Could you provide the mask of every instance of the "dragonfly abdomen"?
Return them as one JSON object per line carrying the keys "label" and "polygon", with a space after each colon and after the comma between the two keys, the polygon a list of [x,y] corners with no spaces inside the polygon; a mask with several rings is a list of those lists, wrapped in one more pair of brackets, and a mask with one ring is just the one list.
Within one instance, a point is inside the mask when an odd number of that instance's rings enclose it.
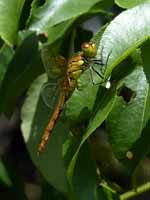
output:
{"label": "dragonfly abdomen", "polygon": [[45,150],[45,147],[48,141],[48,139],[51,133],[52,133],[53,127],[54,127],[57,120],[63,109],[63,108],[65,101],[65,94],[63,90],[60,94],[59,100],[55,108],[55,110],[52,115],[47,127],[46,128],[43,135],[40,143],[38,147],[38,152],[41,153]]}

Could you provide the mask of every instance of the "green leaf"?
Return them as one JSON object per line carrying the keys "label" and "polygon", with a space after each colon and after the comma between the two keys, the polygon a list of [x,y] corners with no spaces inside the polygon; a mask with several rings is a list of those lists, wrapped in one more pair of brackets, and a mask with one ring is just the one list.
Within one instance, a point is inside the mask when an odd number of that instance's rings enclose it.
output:
{"label": "green leaf", "polygon": [[134,155],[132,160],[129,161],[128,164],[130,167],[131,168],[135,168],[138,162],[148,155],[150,152],[150,147],[149,143],[150,135],[149,136],[150,128],[150,89],[148,92],[146,104],[144,116],[143,126],[143,130],[141,136],[136,142],[133,146],[131,150],[132,154]]}
{"label": "green leaf", "polygon": [[143,64],[145,74],[147,78],[147,80],[150,84],[150,68],[149,67],[150,63],[149,58],[150,44],[150,40],[148,40],[142,45],[141,50],[141,52]]}
{"label": "green leaf", "polygon": [[57,1],[53,0],[48,0],[41,6],[38,5],[37,0],[34,0],[32,5],[32,9],[30,18],[29,23],[29,28],[33,30],[44,31],[48,31],[50,27],[52,27],[60,23],[70,19],[75,18],[82,15],[90,10],[92,7],[93,6],[101,0],[97,0],[89,1],[88,2],[76,0],[77,1],[72,0],[68,0],[64,1],[58,0]]}
{"label": "green leaf", "polygon": [[[148,122],[150,118],[150,89],[148,88],[147,94],[147,98],[145,108],[144,119],[143,124],[143,128],[146,127]],[[148,86],[149,88],[149,83]]]}
{"label": "green leaf", "polygon": [[98,200],[100,199],[105,200],[118,200],[118,197],[115,191],[108,186],[106,182],[103,183],[103,181],[97,190],[97,192]]}
{"label": "green leaf", "polygon": [[0,36],[6,43],[10,45],[15,43],[15,44],[17,43],[18,35],[19,22],[22,10],[25,0],[4,0],[0,0]]}
{"label": "green leaf", "polygon": [[17,97],[20,96],[34,79],[36,77],[42,72],[42,65],[38,57],[38,37],[33,33],[29,36],[28,36],[17,50],[13,58],[9,64],[5,73],[5,75],[1,84],[0,91],[0,96],[4,96],[3,97],[0,101],[0,108],[1,112],[5,112],[9,116],[14,109],[16,102]]}
{"label": "green leaf", "polygon": [[137,67],[133,72],[121,81],[118,91],[118,95],[117,100],[114,106],[107,119],[107,125],[110,142],[112,146],[112,148],[116,155],[118,159],[123,160],[127,160],[127,153],[141,136],[141,133],[147,119],[145,119],[145,114],[148,98],[149,89],[149,85],[147,83],[145,75],[142,68],[141,67]]}
{"label": "green leaf", "polygon": [[[143,67],[147,80],[147,81],[150,85],[150,76],[149,61],[149,56],[148,52],[150,51],[150,40],[148,40],[142,45],[141,50],[141,55],[143,63]],[[146,106],[144,118],[144,128],[146,124],[150,118],[150,89],[148,92]]]}
{"label": "green leaf", "polygon": [[129,0],[115,0],[115,3],[119,6],[123,8],[129,8],[139,5],[139,4],[148,3],[150,2],[150,0],[131,0],[133,1]]}
{"label": "green leaf", "polygon": [[93,8],[101,8],[106,10],[114,5],[114,0],[103,0],[99,2],[95,5],[94,6]]}
{"label": "green leaf", "polygon": [[71,26],[73,23],[75,19],[71,19],[73,20],[67,20],[52,27],[48,30],[48,40],[47,42],[49,45],[55,42],[62,37],[63,37],[68,30]]}
{"label": "green leaf", "polygon": [[105,192],[103,188],[101,187],[100,186],[97,190],[97,195],[98,199],[108,200],[107,196],[108,198],[108,196]]}
{"label": "green leaf", "polygon": [[2,160],[0,160],[0,182],[6,184],[8,186],[12,186],[12,183],[7,171],[7,169],[6,169],[4,164]]}
{"label": "green leaf", "polygon": [[0,86],[1,84],[2,83],[5,76],[5,74],[7,70],[8,65],[10,62],[14,54],[14,51],[9,46],[5,45],[3,45],[0,50]]}
{"label": "green leaf", "polygon": [[102,49],[103,49],[103,62],[105,63],[107,59],[108,59],[107,68],[105,74],[105,79],[107,79],[110,75],[113,69],[130,54],[140,45],[148,39],[150,35],[150,29],[148,28],[150,23],[150,4],[144,4],[128,10],[123,12],[114,19],[109,25],[106,29],[103,35],[98,49],[98,53],[99,57],[100,57]]}
{"label": "green leaf", "polygon": [[[97,178],[96,170],[96,166],[91,154],[91,150],[89,144],[87,143],[85,143],[79,154],[78,159],[74,173],[75,174],[74,176],[72,185],[70,193],[71,195],[71,199],[75,199],[81,200],[86,199],[93,200],[97,197],[95,196],[96,192]],[[78,144],[74,137],[68,141],[64,144],[64,149],[66,149],[65,155],[65,160],[67,160],[67,166],[74,153],[75,149],[76,148]]]}
{"label": "green leaf", "polygon": [[22,126],[21,126],[24,138],[27,144],[28,149],[31,157],[34,163],[43,175],[47,181],[59,190],[65,193],[67,192],[67,188],[66,173],[64,163],[62,157],[62,146],[68,135],[69,131],[62,123],[58,121],[55,127],[47,145],[45,152],[41,155],[37,156],[38,146],[41,140],[42,135],[47,125],[51,115],[53,111],[46,107],[40,96],[43,83],[47,81],[47,76],[43,75],[36,79],[33,83],[31,87],[28,92],[28,96],[23,107],[22,112]]}
{"label": "green leaf", "polygon": [[92,160],[91,149],[89,148],[89,144],[85,143],[82,147],[82,148],[78,156],[78,161],[77,159],[76,167],[74,172],[73,183],[73,189],[74,199],[82,200],[86,199],[89,200],[93,199],[92,200],[96,199],[96,195],[95,197],[96,192],[97,182],[96,165],[93,159]]}
{"label": "green leaf", "polygon": [[[106,12],[102,10],[103,8],[104,7],[108,7],[113,5],[112,1],[109,1],[109,3],[105,1],[96,0],[94,1],[99,3],[97,5],[93,2],[86,3],[86,5],[83,1],[83,8],[80,2],[80,7],[77,1],[76,2],[72,1],[67,1],[63,3],[59,4],[59,2],[51,1],[47,1],[43,6],[39,7],[36,1],[33,1],[30,18],[29,19],[29,29],[31,30],[35,30],[39,32],[44,32],[48,33],[48,39],[47,43],[50,44],[54,43],[55,41],[59,39],[67,33],[68,33],[72,25],[77,19],[77,18],[86,13],[91,14],[101,13]],[[56,12],[53,10],[57,9],[61,11],[60,12]],[[72,4],[75,4],[75,7],[72,7],[73,6]],[[49,13],[53,13],[50,16]],[[42,16],[42,17],[39,16],[43,15]],[[54,8],[53,6],[54,3]],[[73,12],[72,9],[72,8],[73,8]]]}
{"label": "green leaf", "polygon": [[79,153],[81,148],[84,143],[89,137],[103,122],[107,117],[112,108],[115,101],[115,93],[114,88],[110,89],[112,90],[104,91],[104,89],[100,88],[100,91],[97,97],[97,98],[99,101],[91,116],[88,127],[83,136],[79,146],[78,147],[72,159],[68,168],[67,174],[68,172],[68,177],[70,185],[72,185],[72,180],[76,163],[78,156]]}
{"label": "green leaf", "polygon": [[143,130],[141,136],[136,142],[133,146],[131,150],[133,155],[133,159],[128,162],[128,164],[130,167],[130,168],[134,169],[137,165],[139,162],[140,161],[144,159],[148,154],[149,156],[150,151],[150,147],[149,143],[150,139],[150,133],[149,135],[150,129],[150,120],[149,120],[146,126]]}

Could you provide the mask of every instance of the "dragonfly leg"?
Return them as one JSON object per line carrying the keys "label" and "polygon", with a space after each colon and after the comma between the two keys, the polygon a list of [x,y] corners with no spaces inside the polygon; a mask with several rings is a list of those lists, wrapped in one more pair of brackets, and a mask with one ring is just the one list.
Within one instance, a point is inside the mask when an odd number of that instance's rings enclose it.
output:
{"label": "dragonfly leg", "polygon": [[105,66],[105,64],[100,61],[94,61],[94,65],[95,64],[102,66]]}
{"label": "dragonfly leg", "polygon": [[103,66],[105,65],[101,59],[92,59],[91,61],[95,64],[97,64]]}
{"label": "dragonfly leg", "polygon": [[93,65],[92,68],[92,69],[97,75],[103,79],[104,79],[104,77],[102,73],[97,71],[98,70],[94,69]]}
{"label": "dragonfly leg", "polygon": [[[99,85],[105,82],[104,80],[104,76],[99,72],[97,72],[93,67],[91,68],[90,69],[90,74],[92,81],[93,85]],[[99,76],[102,78],[102,81],[98,82],[100,83],[95,83],[93,77],[92,70]]]}
{"label": "dragonfly leg", "polygon": [[107,56],[106,60],[104,74],[106,72],[108,61],[110,56],[112,52],[112,49]]}

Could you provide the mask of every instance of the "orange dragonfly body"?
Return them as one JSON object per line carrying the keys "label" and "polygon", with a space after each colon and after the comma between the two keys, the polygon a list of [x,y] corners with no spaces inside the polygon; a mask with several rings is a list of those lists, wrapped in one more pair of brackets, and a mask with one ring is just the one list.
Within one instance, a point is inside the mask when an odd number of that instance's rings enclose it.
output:
{"label": "orange dragonfly body", "polygon": [[[92,62],[97,62],[94,59],[96,55],[96,46],[94,43],[90,42],[88,43],[83,43],[81,47],[82,51],[77,54],[71,58],[68,62],[61,56],[60,56],[55,59],[55,63],[57,63],[57,68],[51,68],[52,77],[55,73],[55,79],[58,79],[59,90],[59,94],[57,100],[57,102],[55,106],[54,111],[47,126],[41,139],[41,141],[38,148],[38,152],[41,153],[44,151],[50,135],[51,134],[57,120],[63,109],[65,103],[72,94],[75,89],[76,88],[78,83],[77,83],[80,76],[89,66]],[[48,59],[47,62],[43,62],[46,67],[54,63],[48,63]],[[54,86],[56,84],[50,83],[51,86]],[[53,78],[53,81],[50,77],[50,81],[55,82]],[[53,93],[57,93],[54,88]],[[57,95],[55,94],[51,94],[52,96]],[[44,60],[45,58],[46,54],[45,56],[44,54]]]}

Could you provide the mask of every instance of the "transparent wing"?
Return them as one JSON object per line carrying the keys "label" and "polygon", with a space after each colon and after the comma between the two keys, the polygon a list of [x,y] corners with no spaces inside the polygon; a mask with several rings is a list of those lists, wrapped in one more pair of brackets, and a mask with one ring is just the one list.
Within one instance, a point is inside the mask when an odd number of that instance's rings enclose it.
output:
{"label": "transparent wing", "polygon": [[57,54],[52,48],[51,50],[49,46],[44,46],[41,50],[41,55],[42,61],[44,65],[46,72],[48,76],[51,80],[54,79],[52,80],[57,79],[59,79],[64,76],[64,75],[66,71],[67,66],[67,62],[65,58],[63,56],[57,55]]}
{"label": "transparent wing", "polygon": [[44,102],[46,106],[52,109],[52,111],[55,107],[58,101],[59,96],[60,92],[60,84],[57,84],[53,82],[46,82],[48,83],[44,83],[41,89],[41,95]]}

